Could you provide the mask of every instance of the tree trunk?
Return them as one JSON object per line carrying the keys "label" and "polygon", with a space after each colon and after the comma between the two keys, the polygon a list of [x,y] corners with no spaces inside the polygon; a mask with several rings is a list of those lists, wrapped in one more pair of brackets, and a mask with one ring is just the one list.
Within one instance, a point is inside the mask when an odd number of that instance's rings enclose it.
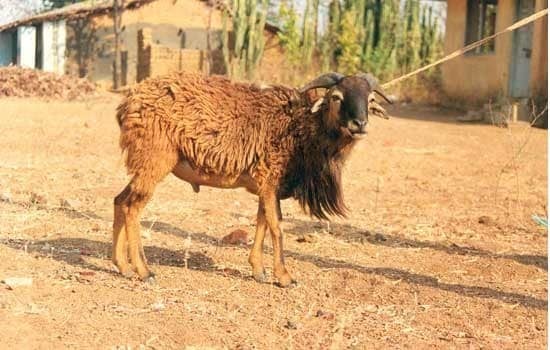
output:
{"label": "tree trunk", "polygon": [[211,4],[209,7],[208,21],[207,28],[207,36],[205,64],[204,63],[203,71],[206,76],[209,76],[211,72],[211,67],[213,63],[212,60],[211,38],[211,27],[214,4]]}
{"label": "tree trunk", "polygon": [[113,0],[113,4],[114,38],[114,49],[113,72],[113,89],[116,90],[120,88],[121,84],[121,43],[122,21],[122,14],[124,7],[124,0]]}
{"label": "tree trunk", "polygon": [[377,48],[380,40],[381,32],[380,23],[381,25],[382,11],[382,2],[381,0],[377,0],[375,1],[374,14],[374,20],[373,41],[373,48]]}
{"label": "tree trunk", "polygon": [[318,34],[318,27],[319,23],[318,19],[319,15],[319,10],[320,0],[313,0],[313,25],[314,29],[313,36],[313,42],[315,46],[319,43]]}

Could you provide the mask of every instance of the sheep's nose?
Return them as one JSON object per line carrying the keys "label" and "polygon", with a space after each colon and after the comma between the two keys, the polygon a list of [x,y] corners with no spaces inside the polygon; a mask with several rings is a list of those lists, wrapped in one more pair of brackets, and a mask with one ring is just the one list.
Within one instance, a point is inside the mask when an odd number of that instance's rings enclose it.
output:
{"label": "sheep's nose", "polygon": [[367,124],[367,120],[355,119],[354,118],[353,122],[358,128],[359,130],[363,131]]}

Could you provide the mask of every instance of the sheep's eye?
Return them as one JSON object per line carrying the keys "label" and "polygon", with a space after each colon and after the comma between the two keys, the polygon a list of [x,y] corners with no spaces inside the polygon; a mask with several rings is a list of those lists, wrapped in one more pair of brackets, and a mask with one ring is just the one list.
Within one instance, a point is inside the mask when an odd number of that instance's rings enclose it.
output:
{"label": "sheep's eye", "polygon": [[335,95],[331,95],[331,97],[332,101],[337,102],[341,102],[342,100],[341,96],[340,96],[336,94]]}

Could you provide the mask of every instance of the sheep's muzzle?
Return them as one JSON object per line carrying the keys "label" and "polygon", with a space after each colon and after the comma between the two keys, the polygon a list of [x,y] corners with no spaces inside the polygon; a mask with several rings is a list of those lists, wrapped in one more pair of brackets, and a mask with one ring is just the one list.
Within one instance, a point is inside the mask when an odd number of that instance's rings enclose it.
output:
{"label": "sheep's muzzle", "polygon": [[367,120],[366,118],[364,119],[353,119],[348,121],[347,124],[347,128],[351,133],[351,134],[355,136],[360,136],[368,134],[366,128],[367,124]]}

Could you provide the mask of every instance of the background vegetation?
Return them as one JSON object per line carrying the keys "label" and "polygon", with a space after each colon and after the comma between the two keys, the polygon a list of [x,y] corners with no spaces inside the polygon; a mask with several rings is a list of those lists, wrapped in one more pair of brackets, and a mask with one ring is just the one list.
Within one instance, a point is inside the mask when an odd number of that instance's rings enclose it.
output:
{"label": "background vegetation", "polygon": [[[258,58],[263,52],[263,36],[259,34],[263,26],[252,26],[253,23],[267,20],[281,28],[278,37],[284,50],[285,62],[280,78],[284,83],[298,84],[322,72],[331,71],[352,74],[358,71],[371,72],[384,82],[433,61],[442,55],[443,50],[442,29],[431,7],[423,5],[420,0],[306,0],[300,1],[284,0],[280,1],[252,0],[231,0],[229,4],[232,10],[231,17],[235,38],[232,48],[227,35],[224,44],[227,70],[235,78],[255,79],[256,66],[261,63]],[[439,69],[435,68],[402,84],[402,90],[409,92],[415,89],[426,97],[433,87],[439,85]],[[255,7],[265,9],[257,14],[250,10]],[[254,55],[248,54],[252,48]]]}
{"label": "background vegetation", "polygon": [[[228,10],[223,17],[224,27],[223,48],[226,71],[234,78],[252,80],[258,78],[256,73],[264,52],[265,40],[263,29],[266,22],[276,25],[280,30],[277,35],[284,50],[285,64],[281,68],[279,80],[289,84],[298,84],[321,72],[334,71],[350,74],[358,71],[371,72],[383,82],[431,62],[442,55],[442,30],[431,6],[423,5],[421,0],[226,0]],[[433,86],[439,84],[439,69],[435,69],[403,83],[406,91],[416,88],[420,91],[433,91]],[[43,10],[65,6],[82,0],[24,0],[25,7]],[[31,6],[32,1],[41,5]]]}
{"label": "background vegetation", "polygon": [[[442,33],[431,7],[421,5],[420,0],[331,0],[327,6],[326,20],[321,27],[318,20],[321,9],[318,0],[307,0],[303,23],[298,23],[296,11],[289,2],[281,2],[279,16],[281,31],[279,35],[287,56],[288,68],[298,74],[290,74],[294,77],[314,75],[320,71],[332,70],[350,74],[359,71],[371,72],[384,81],[412,70],[430,62],[442,55],[443,48]],[[436,69],[423,76],[423,79],[438,80],[438,73]]]}

